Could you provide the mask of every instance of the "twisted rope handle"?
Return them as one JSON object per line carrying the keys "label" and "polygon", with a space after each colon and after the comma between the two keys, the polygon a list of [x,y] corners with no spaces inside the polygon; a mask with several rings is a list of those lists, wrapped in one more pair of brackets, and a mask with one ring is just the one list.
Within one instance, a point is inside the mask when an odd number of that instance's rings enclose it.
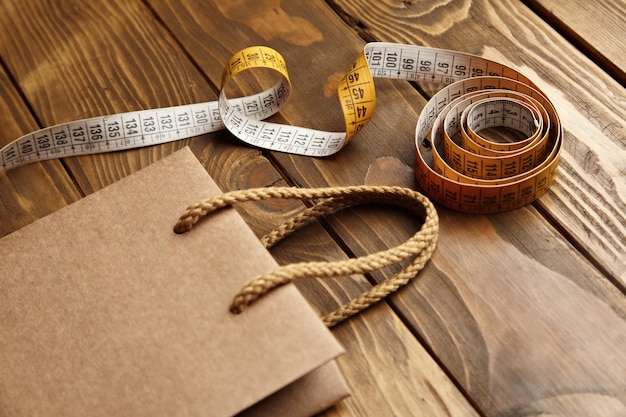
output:
{"label": "twisted rope handle", "polygon": [[303,278],[326,278],[371,272],[403,261],[413,256],[416,257],[396,275],[378,284],[333,312],[321,318],[329,328],[376,303],[409,282],[423,268],[435,249],[438,237],[438,218],[435,208],[429,200],[421,194],[408,188],[385,186],[352,186],[347,187],[313,188],[307,189],[292,187],[274,187],[232,191],[208,198],[188,207],[174,227],[175,233],[183,233],[188,231],[201,219],[208,214],[221,208],[243,202],[279,198],[293,198],[305,201],[321,199],[299,214],[260,239],[265,247],[269,248],[293,232],[301,225],[308,221],[340,208],[365,203],[382,203],[404,207],[424,218],[423,226],[410,238],[402,244],[393,248],[365,256],[341,261],[323,262],[304,262],[280,266],[276,269],[257,276],[246,284],[234,298],[230,310],[237,315],[249,305],[275,287]]}

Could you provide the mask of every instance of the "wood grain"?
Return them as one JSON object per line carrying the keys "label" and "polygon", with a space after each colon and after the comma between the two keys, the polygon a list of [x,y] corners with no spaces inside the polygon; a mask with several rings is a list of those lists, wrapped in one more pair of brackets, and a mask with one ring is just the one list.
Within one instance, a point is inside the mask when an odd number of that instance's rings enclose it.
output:
{"label": "wood grain", "polygon": [[[186,59],[184,54],[141,2],[126,3],[106,2],[101,5],[93,2],[63,2],[49,6],[41,2],[3,2],[4,12],[0,18],[3,29],[0,33],[0,51],[17,82],[23,90],[41,123],[46,126],[83,118],[135,110],[214,100],[216,96],[212,88]],[[189,140],[131,151],[69,158],[65,161],[83,192],[89,194],[189,143]]]}
{"label": "wood grain", "polygon": [[579,0],[564,2],[556,0],[530,0],[526,2],[535,12],[539,14],[553,27],[566,37],[594,61],[602,66],[624,86],[626,82],[626,59],[623,53],[623,40],[626,35],[626,5],[621,1],[604,0],[597,2],[587,2]]}
{"label": "wood grain", "polygon": [[[0,232],[0,237],[12,232],[79,199],[81,195],[59,161],[48,161],[29,168],[24,167],[13,170],[10,175],[5,172],[0,174]],[[35,121],[5,71],[0,67],[0,113],[2,117],[2,127],[0,131],[0,147],[5,145],[21,135],[37,128]]]}

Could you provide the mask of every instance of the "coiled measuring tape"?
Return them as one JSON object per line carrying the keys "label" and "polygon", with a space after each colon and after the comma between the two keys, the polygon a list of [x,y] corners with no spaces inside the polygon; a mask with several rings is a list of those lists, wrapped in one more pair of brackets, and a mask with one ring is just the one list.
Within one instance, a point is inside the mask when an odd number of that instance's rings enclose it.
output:
{"label": "coiled measuring tape", "polygon": [[[555,108],[545,95],[528,79],[513,69],[493,61],[460,52],[418,46],[376,42],[369,43],[339,83],[338,94],[345,121],[345,132],[329,132],[262,121],[280,110],[290,97],[291,85],[283,57],[273,49],[261,46],[247,48],[234,55],[224,68],[221,90],[218,101],[95,117],[57,125],[27,134],[0,149],[0,171],[37,161],[135,148],[168,142],[226,129],[245,143],[260,148],[302,155],[321,157],[334,154],[365,126],[373,116],[375,105],[374,76],[446,85],[429,100],[418,119],[415,139],[417,180],[426,195],[442,205],[462,212],[489,213],[511,210],[530,203],[545,193],[554,180],[561,148],[562,130]],[[243,71],[257,68],[268,68],[280,74],[280,80],[272,87],[258,94],[232,99],[226,96],[223,89],[230,79]],[[522,140],[495,141],[479,133],[489,127],[507,127],[521,132]]]}

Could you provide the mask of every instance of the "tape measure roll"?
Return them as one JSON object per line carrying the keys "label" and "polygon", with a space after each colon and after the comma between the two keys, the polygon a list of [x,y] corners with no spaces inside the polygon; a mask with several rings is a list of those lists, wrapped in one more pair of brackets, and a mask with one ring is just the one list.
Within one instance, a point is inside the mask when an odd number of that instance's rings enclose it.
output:
{"label": "tape measure roll", "polygon": [[[247,48],[235,54],[225,66],[218,101],[89,118],[58,125],[27,134],[0,149],[0,172],[35,161],[128,149],[174,141],[220,130],[225,128],[242,141],[260,148],[302,155],[323,157],[336,153],[369,122],[373,115],[376,102],[373,78],[380,77],[446,85],[429,100],[419,117],[416,130],[416,177],[425,194],[442,205],[460,211],[474,213],[492,213],[518,208],[533,201],[545,193],[555,178],[562,140],[562,129],[554,106],[534,84],[520,73],[504,65],[469,54],[433,48],[377,42],[367,45],[338,85],[338,94],[345,121],[345,132],[329,132],[262,121],[280,110],[290,96],[291,86],[284,59],[276,50],[261,46]],[[224,87],[232,78],[244,70],[268,68],[278,73],[280,79],[274,86],[258,94],[232,99],[225,96]],[[480,132],[489,127],[505,127],[521,132],[522,140],[496,141]]]}
{"label": "tape measure roll", "polygon": [[[447,85],[429,100],[419,117],[416,130],[416,177],[425,194],[442,205],[458,211],[473,213],[495,213],[520,207],[535,200],[545,193],[554,180],[561,150],[562,130],[555,108],[533,83],[520,73],[504,65],[472,55],[452,51],[414,46],[383,43],[366,44],[365,52],[374,77],[398,78]],[[526,140],[508,143],[495,143],[480,135],[480,130],[495,126],[506,126],[526,134]]]}

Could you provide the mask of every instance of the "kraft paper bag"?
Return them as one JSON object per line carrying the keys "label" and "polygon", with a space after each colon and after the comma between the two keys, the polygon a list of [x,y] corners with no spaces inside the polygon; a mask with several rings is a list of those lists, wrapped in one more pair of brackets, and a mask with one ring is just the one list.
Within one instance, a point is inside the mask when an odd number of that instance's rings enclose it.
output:
{"label": "kraft paper bag", "polygon": [[233,416],[304,416],[318,413],[350,394],[334,360],[343,350],[293,285],[284,286],[267,295],[238,316],[229,312],[230,301],[243,284],[257,275],[278,266],[235,210],[229,207],[210,216],[184,235],[174,234],[173,224],[189,204],[220,191],[187,147],[162,160],[36,222],[0,239],[0,414],[4,416]]}

